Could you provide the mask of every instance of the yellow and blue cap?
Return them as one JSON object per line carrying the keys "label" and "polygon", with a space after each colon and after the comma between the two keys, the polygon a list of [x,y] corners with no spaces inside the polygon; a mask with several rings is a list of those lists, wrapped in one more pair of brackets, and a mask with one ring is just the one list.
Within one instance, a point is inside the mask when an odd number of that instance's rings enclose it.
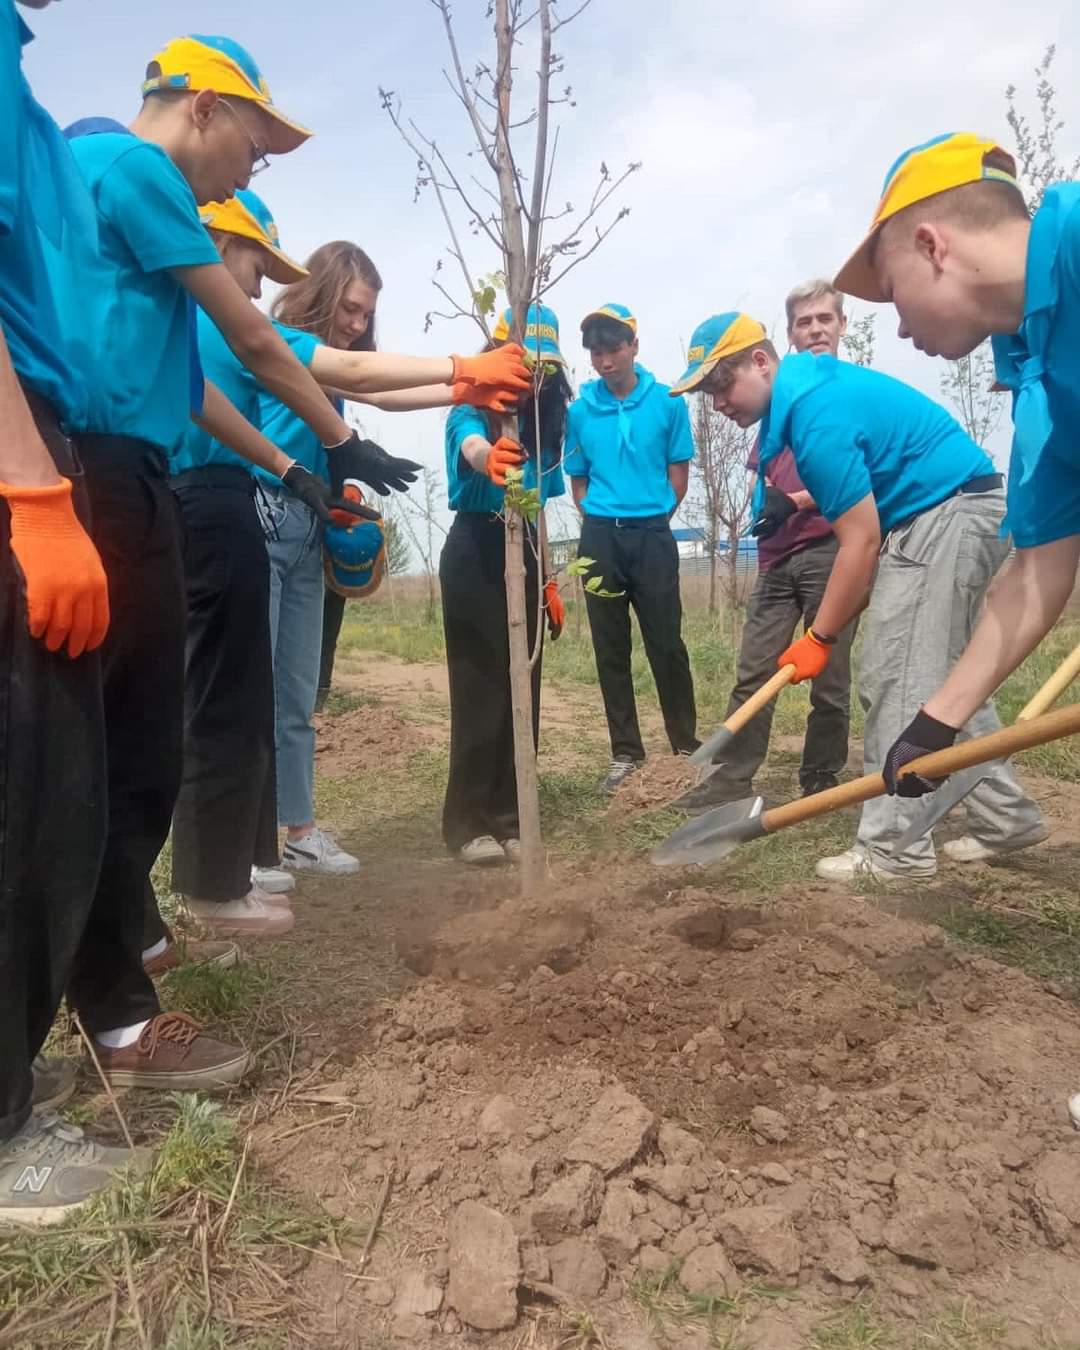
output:
{"label": "yellow and blue cap", "polygon": [[[524,346],[539,362],[555,362],[565,367],[566,363],[559,346],[559,324],[556,314],[551,308],[533,303],[529,308],[527,315]],[[511,308],[507,308],[496,322],[492,335],[495,342],[504,342],[510,339],[513,317]]]}
{"label": "yellow and blue cap", "polygon": [[689,366],[669,392],[673,397],[692,391],[705,379],[719,361],[753,346],[767,338],[766,330],[759,322],[740,312],[733,311],[709,317],[694,329],[687,354]]}
{"label": "yellow and blue cap", "polygon": [[[943,134],[907,150],[897,158],[886,175],[880,199],[866,237],[837,274],[834,285],[845,293],[868,301],[885,302],[871,262],[875,237],[883,224],[900,211],[937,194],[972,183],[986,180],[1003,182],[1019,189],[1013,157],[995,142],[967,132]],[[991,153],[1000,164],[987,162]],[[1002,162],[1010,167],[999,167]]]}
{"label": "yellow and blue cap", "polygon": [[281,249],[278,229],[267,205],[251,190],[240,190],[228,201],[209,203],[200,208],[200,217],[204,226],[252,240],[259,244],[270,256],[271,261],[266,273],[272,280],[284,285],[289,285],[309,275],[308,270],[292,259]]}
{"label": "yellow and blue cap", "polygon": [[582,320],[580,325],[582,333],[590,322],[600,319],[609,319],[625,325],[630,328],[636,338],[638,331],[638,321],[628,307],[614,302],[609,302],[588,313]]}
{"label": "yellow and blue cap", "polygon": [[146,79],[142,86],[143,97],[155,92],[212,90],[220,95],[235,96],[256,103],[268,117],[271,132],[268,153],[277,154],[287,153],[297,148],[312,135],[311,131],[284,116],[273,103],[267,83],[250,54],[240,44],[224,36],[190,35],[172,40],[151,59],[159,73]]}

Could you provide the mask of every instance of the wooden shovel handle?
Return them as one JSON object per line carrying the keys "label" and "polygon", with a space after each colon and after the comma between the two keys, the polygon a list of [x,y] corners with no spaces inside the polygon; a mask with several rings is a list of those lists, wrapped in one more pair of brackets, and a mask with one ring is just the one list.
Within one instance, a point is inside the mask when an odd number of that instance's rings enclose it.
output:
{"label": "wooden shovel handle", "polygon": [[[1038,717],[921,757],[907,765],[904,772],[918,772],[930,778],[937,778],[1055,740],[1080,733],[1080,704],[1074,704]],[[766,832],[770,833],[844,807],[859,804],[885,793],[885,783],[880,773],[862,777],[810,797],[791,802],[763,813],[761,821]]]}
{"label": "wooden shovel handle", "polygon": [[734,735],[740,731],[789,684],[796,671],[795,665],[789,664],[781,668],[758,690],[745,701],[724,723],[727,730]]}
{"label": "wooden shovel handle", "polygon": [[1016,722],[1024,722],[1041,715],[1048,710],[1064,691],[1080,674],[1080,644],[1078,644],[1069,656],[1065,659],[1017,716]]}

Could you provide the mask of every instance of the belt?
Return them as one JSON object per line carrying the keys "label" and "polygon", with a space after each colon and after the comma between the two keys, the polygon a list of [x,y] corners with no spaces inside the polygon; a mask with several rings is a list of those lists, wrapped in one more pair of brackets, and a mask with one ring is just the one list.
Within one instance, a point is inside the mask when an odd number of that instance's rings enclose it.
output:
{"label": "belt", "polygon": [[170,486],[174,492],[195,488],[221,489],[241,491],[250,497],[255,495],[255,482],[253,476],[244,468],[234,465],[213,464],[192,468],[170,476]]}
{"label": "belt", "polygon": [[977,494],[1001,489],[1004,484],[1004,478],[1001,472],[973,477],[959,486],[952,495],[971,494]]}
{"label": "belt", "polygon": [[641,517],[606,517],[591,515],[585,515],[586,522],[618,529],[661,529],[670,527],[670,517],[665,514]]}
{"label": "belt", "polygon": [[79,433],[75,439],[86,466],[148,469],[157,476],[168,477],[168,459],[161,447],[140,438],[100,433]]}
{"label": "belt", "polygon": [[25,400],[33,418],[38,427],[45,427],[62,435],[59,414],[51,401],[19,380]]}

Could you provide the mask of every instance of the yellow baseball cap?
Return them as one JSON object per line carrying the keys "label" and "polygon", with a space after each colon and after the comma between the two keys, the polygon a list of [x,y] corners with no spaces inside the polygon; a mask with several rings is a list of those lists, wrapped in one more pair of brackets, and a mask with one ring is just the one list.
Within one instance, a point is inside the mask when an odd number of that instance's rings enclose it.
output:
{"label": "yellow baseball cap", "polygon": [[[1018,188],[1014,158],[994,141],[965,132],[944,134],[906,151],[896,160],[887,173],[879,202],[867,235],[836,276],[834,284],[841,292],[869,301],[883,302],[886,298],[881,292],[871,261],[874,238],[884,222],[900,211],[932,196],[970,183],[988,180],[1004,182]],[[991,152],[1009,165],[1008,170],[986,162]]]}
{"label": "yellow baseball cap", "polygon": [[172,40],[152,58],[151,67],[157,66],[157,73],[148,77],[142,85],[143,96],[156,92],[212,90],[219,94],[243,98],[259,105],[270,120],[271,138],[267,153],[278,154],[287,153],[297,148],[312,135],[311,131],[285,117],[273,104],[266,81],[249,53],[234,40],[221,36],[191,35]]}
{"label": "yellow baseball cap", "polygon": [[275,282],[288,285],[309,275],[308,270],[285,254],[281,249],[278,229],[267,207],[255,193],[249,190],[239,190],[235,196],[224,202],[209,203],[199,208],[202,223],[208,227],[255,241],[270,255],[271,261],[266,273]]}
{"label": "yellow baseball cap", "polygon": [[719,361],[755,345],[767,338],[766,330],[759,322],[740,312],[733,311],[709,317],[695,328],[687,353],[688,365],[682,376],[669,390],[670,396],[677,396],[694,390],[709,374]]}
{"label": "yellow baseball cap", "polygon": [[622,324],[629,328],[636,337],[638,330],[638,321],[627,306],[614,302],[608,302],[587,314],[581,321],[580,327],[582,332],[591,321],[606,318]]}

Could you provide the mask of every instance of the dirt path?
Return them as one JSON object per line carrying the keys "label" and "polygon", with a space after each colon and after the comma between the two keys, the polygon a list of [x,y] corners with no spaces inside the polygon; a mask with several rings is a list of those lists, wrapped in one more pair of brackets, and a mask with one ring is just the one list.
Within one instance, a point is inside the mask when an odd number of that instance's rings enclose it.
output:
{"label": "dirt path", "polygon": [[[573,811],[549,835],[553,884],[544,904],[523,907],[509,872],[477,873],[447,858],[437,832],[447,700],[444,671],[367,653],[350,658],[342,683],[365,701],[320,727],[321,791],[343,842],[364,858],[357,878],[301,882],[284,980],[304,1019],[306,1054],[346,1105],[296,1106],[298,1132],[282,1143],[259,1142],[258,1155],[288,1187],[317,1194],[331,1212],[368,1222],[390,1162],[398,1172],[384,1227],[369,1268],[358,1274],[355,1253],[311,1264],[303,1291],[318,1309],[300,1329],[319,1346],[373,1349],[414,1339],[496,1347],[606,1345],[621,1350],[901,1345],[940,1346],[1076,1346],[1080,1341],[1080,1137],[1068,1124],[1065,1095],[1080,1088],[1080,1013],[1060,980],[1029,975],[955,944],[937,922],[957,914],[1031,913],[1037,897],[1073,894],[1080,855],[1080,791],[1048,779],[1031,783],[1057,829],[1052,845],[997,867],[944,868],[934,884],[857,896],[808,879],[776,840],[743,865],[701,873],[656,873],[642,854],[652,809],[670,794],[676,766],[658,751],[656,714],[648,716],[652,768],[603,816],[587,801],[598,852],[581,852]],[[604,767],[597,691],[576,686],[556,690],[545,706],[544,765],[566,792]],[[479,1276],[465,1259],[483,1236],[476,1208],[496,1212],[525,1270],[515,1324],[486,1334],[464,1329],[462,1315],[498,1283],[499,1252],[486,1248]],[[854,1309],[901,1339],[822,1341],[822,1327],[846,1327]],[[791,773],[781,765],[769,780],[782,793]],[[851,825],[842,823],[818,845],[834,844]]]}

